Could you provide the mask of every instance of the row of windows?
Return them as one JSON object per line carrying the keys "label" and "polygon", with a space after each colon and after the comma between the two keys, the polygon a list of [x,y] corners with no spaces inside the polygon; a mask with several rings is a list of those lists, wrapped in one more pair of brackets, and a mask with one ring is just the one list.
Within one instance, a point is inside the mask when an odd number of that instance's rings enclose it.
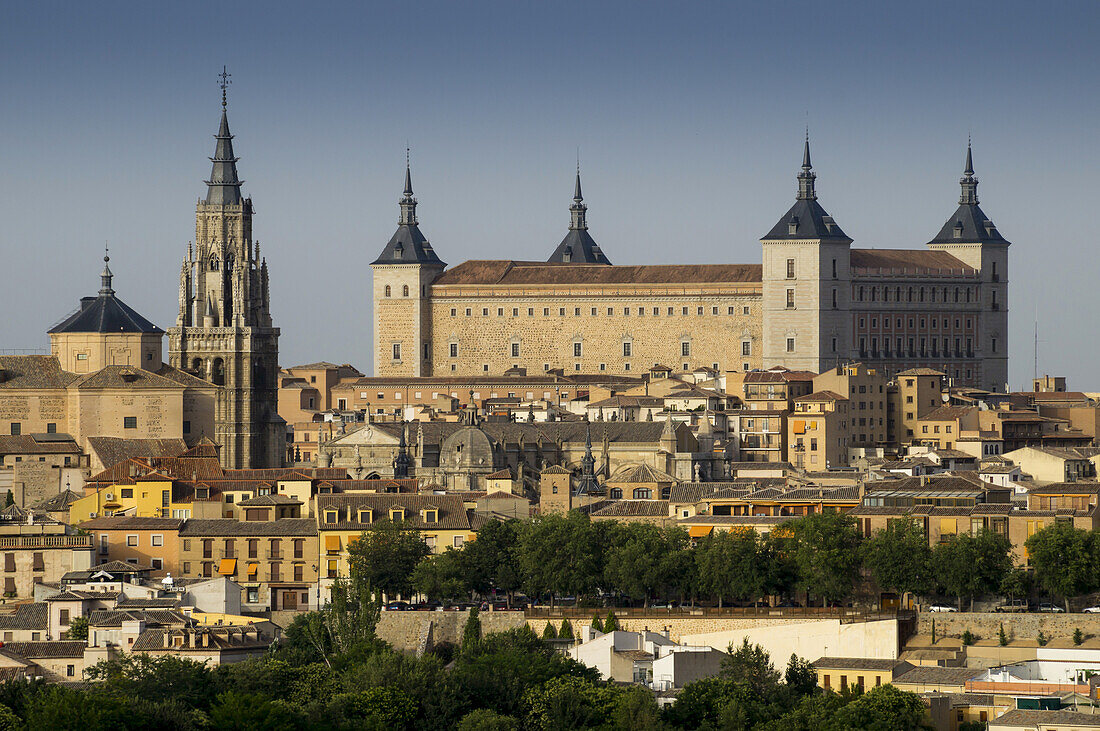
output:
{"label": "row of windows", "polygon": [[[859,357],[867,357],[868,353],[873,357],[891,357],[892,352],[899,357],[905,354],[912,356],[917,355],[921,357],[973,357],[973,340],[969,337],[965,339],[965,351],[962,338],[954,338],[952,351],[952,339],[942,338],[942,351],[939,347],[941,340],[934,338],[906,338],[898,337],[892,341],[889,337],[882,338],[882,351],[879,350],[879,337],[870,337],[870,350],[867,349],[867,338],[859,337]],[[998,347],[997,338],[991,338],[991,352],[996,353]],[[897,346],[891,352],[891,345]]]}
{"label": "row of windows", "polygon": [[[864,302],[866,296],[870,301],[897,302],[926,302],[926,295],[929,302],[936,302],[938,289],[934,287],[909,287],[904,289],[900,286],[892,288],[885,286],[881,287],[881,297],[879,287],[875,286],[867,287],[861,285],[855,288],[855,294],[857,301]],[[943,286],[940,301],[946,303],[953,301],[955,303],[977,301],[976,288],[968,287],[955,287],[952,294],[951,288]]]}
{"label": "row of windows", "polygon": [[[624,306],[621,310],[621,315],[628,316],[634,314],[641,316],[647,316],[647,308],[643,306],[633,308]],[[648,309],[652,316],[661,316],[662,307],[653,307]],[[695,315],[705,315],[708,308],[698,305],[695,309]],[[671,306],[664,308],[666,316],[674,316],[676,308]],[[710,306],[710,315],[719,315],[721,310],[720,306]],[[726,315],[736,315],[738,308],[733,306],[727,306]],[[589,310],[591,316],[597,316],[602,308],[592,306]],[[616,312],[616,307],[606,307],[606,316],[614,316]],[[750,315],[750,306],[740,306],[741,315]],[[526,307],[526,316],[535,316],[536,308],[532,307]],[[505,316],[506,308],[498,307],[495,312],[498,317]],[[558,307],[557,312],[558,316],[565,317],[568,308]],[[513,307],[510,315],[514,317],[520,316],[521,308]],[[474,308],[467,307],[463,310],[466,317],[473,316]],[[542,307],[542,316],[550,316],[553,308]],[[583,307],[573,307],[573,316],[581,316]],[[691,308],[684,306],[679,309],[682,316],[688,315]],[[450,308],[450,317],[458,317],[459,308]],[[490,308],[485,307],[481,309],[481,316],[489,316]]]}
{"label": "row of windows", "polygon": [[[510,344],[510,356],[516,358],[521,357],[521,344],[514,342]],[[691,357],[691,343],[687,341],[681,341],[681,357]],[[459,344],[451,342],[449,346],[449,358],[459,358]],[[632,357],[632,341],[622,342],[623,357]],[[573,342],[573,357],[578,358],[582,357],[583,347],[582,342]],[[742,343],[743,355],[751,355],[751,343],[746,341]],[[395,353],[399,352],[400,344],[394,344]]]}
{"label": "row of windows", "polygon": [[[901,317],[893,318],[885,315],[882,319],[882,327],[890,329],[892,320],[895,324],[895,329],[901,330],[906,322],[909,329],[914,329],[916,323],[919,322],[919,328],[923,331],[927,327],[933,330],[940,329],[940,320],[936,317],[926,319],[925,317],[915,318],[910,316],[906,319]],[[945,317],[942,321],[942,330],[951,330],[950,319]],[[870,317],[870,325],[872,329],[879,327],[879,317]],[[858,320],[858,326],[861,330],[866,327],[867,318],[861,316]],[[961,330],[962,318],[954,318],[954,330]],[[965,330],[971,330],[973,322],[972,318],[965,318]]]}

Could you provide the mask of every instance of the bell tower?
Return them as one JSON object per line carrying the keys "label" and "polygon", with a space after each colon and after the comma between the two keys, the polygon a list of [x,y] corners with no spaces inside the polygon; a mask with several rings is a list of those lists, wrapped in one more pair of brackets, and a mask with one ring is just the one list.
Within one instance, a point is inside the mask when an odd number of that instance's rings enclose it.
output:
{"label": "bell tower", "polygon": [[190,245],[180,273],[179,308],[176,326],[169,330],[169,364],[222,387],[216,397],[213,441],[220,445],[221,462],[227,469],[281,467],[285,453],[285,424],[277,414],[278,328],[273,327],[269,304],[269,282],[266,261],[260,257],[260,244],[252,238],[253,205],[250,198],[243,199],[227,116],[226,91],[230,76],[224,69],[221,75],[222,111],[206,198],[197,202],[195,243]]}

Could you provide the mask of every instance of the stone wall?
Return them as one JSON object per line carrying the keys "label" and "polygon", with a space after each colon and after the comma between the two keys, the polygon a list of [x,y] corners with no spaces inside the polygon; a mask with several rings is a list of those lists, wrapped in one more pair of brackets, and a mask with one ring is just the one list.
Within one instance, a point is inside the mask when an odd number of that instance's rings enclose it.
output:
{"label": "stone wall", "polygon": [[1035,639],[1041,630],[1046,637],[1071,637],[1076,629],[1080,628],[1085,635],[1100,636],[1100,615],[1079,613],[1059,614],[1035,613],[935,613],[921,612],[918,619],[918,634],[929,636],[932,632],[932,622],[935,621],[936,637],[960,637],[964,631],[968,630],[980,639],[997,639],[1002,622],[1009,640]]}
{"label": "stone wall", "polygon": [[[432,622],[432,639],[435,644],[446,642],[460,644],[464,627],[468,618],[468,612],[448,611],[409,611],[399,612],[383,611],[377,626],[377,635],[398,650],[411,652],[416,650],[425,623]],[[483,635],[522,627],[525,621],[523,612],[514,611],[479,613]]]}
{"label": "stone wall", "polygon": [[[829,621],[802,617],[738,617],[668,616],[654,614],[647,617],[616,617],[620,629],[628,631],[638,631],[647,630],[657,632],[668,627],[670,640],[679,641],[683,636],[707,634],[717,632],[773,627],[785,625],[803,624],[816,621]],[[575,634],[579,634],[579,629],[592,623],[590,617],[569,617]],[[548,621],[544,618],[531,618],[526,621],[540,637]],[[563,619],[559,617],[552,620],[556,629],[560,628]],[[606,609],[601,614],[601,619],[606,618]]]}
{"label": "stone wall", "polygon": [[[752,283],[726,285],[654,288],[623,286],[612,289],[601,287],[516,292],[486,289],[469,294],[437,286],[432,288],[431,304],[433,375],[460,375],[500,373],[513,366],[525,367],[531,373],[543,372],[547,365],[567,372],[642,375],[657,362],[676,369],[718,365],[721,370],[741,370],[744,364],[757,369],[761,364],[761,323],[759,285]],[[450,357],[451,344],[457,345],[457,357]],[[683,355],[683,343],[688,344],[688,355]],[[748,343],[749,355],[744,355],[744,343]],[[577,343],[580,347],[580,357],[575,357]]]}

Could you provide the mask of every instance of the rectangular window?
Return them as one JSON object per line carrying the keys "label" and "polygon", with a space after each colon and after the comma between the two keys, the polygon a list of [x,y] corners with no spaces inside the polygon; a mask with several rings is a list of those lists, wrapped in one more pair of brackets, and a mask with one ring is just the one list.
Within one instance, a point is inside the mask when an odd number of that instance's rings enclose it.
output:
{"label": "rectangular window", "polygon": [[751,341],[743,341],[742,346],[742,355],[747,356],[751,355]]}
{"label": "rectangular window", "polygon": [[580,358],[582,355],[582,344],[576,341],[573,345],[573,356],[576,358]]}
{"label": "rectangular window", "polygon": [[623,342],[623,357],[631,357],[632,343],[628,342]]}
{"label": "rectangular window", "polygon": [[124,417],[124,429],[137,429],[137,417],[133,416]]}
{"label": "rectangular window", "polygon": [[795,352],[795,338],[786,338],[786,352]]}
{"label": "rectangular window", "polygon": [[691,348],[690,343],[685,341],[681,343],[681,355],[684,357],[689,357]]}
{"label": "rectangular window", "polygon": [[164,545],[163,540],[163,534],[155,534],[151,536],[151,545],[155,547],[159,547]]}
{"label": "rectangular window", "polygon": [[786,276],[789,280],[795,278],[795,259],[786,259]]}
{"label": "rectangular window", "polygon": [[511,343],[511,357],[515,358],[520,356],[520,347],[519,343]]}
{"label": "rectangular window", "polygon": [[[10,428],[10,432],[12,436],[17,436],[21,435],[21,424],[18,422],[12,422]],[[20,459],[16,461],[21,461]]]}
{"label": "rectangular window", "polygon": [[449,348],[450,358],[458,358],[458,343],[450,343]]}
{"label": "rectangular window", "polygon": [[401,360],[401,344],[397,343],[393,343],[393,360]]}
{"label": "rectangular window", "polygon": [[795,291],[792,287],[786,290],[786,308],[795,308]]}
{"label": "rectangular window", "polygon": [[126,535],[126,545],[129,547],[137,547],[139,544],[139,537],[136,535]]}

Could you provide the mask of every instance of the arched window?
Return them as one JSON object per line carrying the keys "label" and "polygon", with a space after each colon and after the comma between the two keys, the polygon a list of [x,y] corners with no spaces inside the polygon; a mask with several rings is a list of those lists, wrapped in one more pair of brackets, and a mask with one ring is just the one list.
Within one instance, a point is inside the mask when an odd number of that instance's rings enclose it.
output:
{"label": "arched window", "polygon": [[911,302],[913,301],[913,288],[909,286],[908,293],[908,301]]}
{"label": "arched window", "polygon": [[920,302],[924,302],[925,298],[925,292],[924,287],[920,287],[919,290],[919,300]]}
{"label": "arched window", "polygon": [[218,262],[216,256],[212,254],[210,259],[209,266],[210,271],[217,271],[219,268]]}
{"label": "arched window", "polygon": [[212,364],[211,375],[211,381],[216,385],[225,385],[225,374],[224,361],[220,358],[215,358]]}
{"label": "arched window", "polygon": [[386,285],[384,289],[384,296],[388,298],[391,297],[391,287],[390,285]]}
{"label": "arched window", "polygon": [[610,499],[622,499],[622,488],[610,488],[609,495]]}
{"label": "arched window", "polygon": [[960,299],[960,290],[957,286],[955,289],[954,296],[954,302],[958,303]]}
{"label": "arched window", "polygon": [[408,297],[409,295],[409,289],[408,285],[404,285],[403,288],[403,292],[402,296],[404,297]]}
{"label": "arched window", "polygon": [[971,290],[968,286],[965,291],[965,298],[967,303],[971,302]]}
{"label": "arched window", "polygon": [[652,490],[648,488],[637,488],[633,490],[633,499],[640,500],[644,500],[651,499]]}
{"label": "arched window", "polygon": [[902,300],[902,290],[900,286],[899,286],[897,287],[896,288],[896,292],[895,301],[897,302],[901,302]]}

